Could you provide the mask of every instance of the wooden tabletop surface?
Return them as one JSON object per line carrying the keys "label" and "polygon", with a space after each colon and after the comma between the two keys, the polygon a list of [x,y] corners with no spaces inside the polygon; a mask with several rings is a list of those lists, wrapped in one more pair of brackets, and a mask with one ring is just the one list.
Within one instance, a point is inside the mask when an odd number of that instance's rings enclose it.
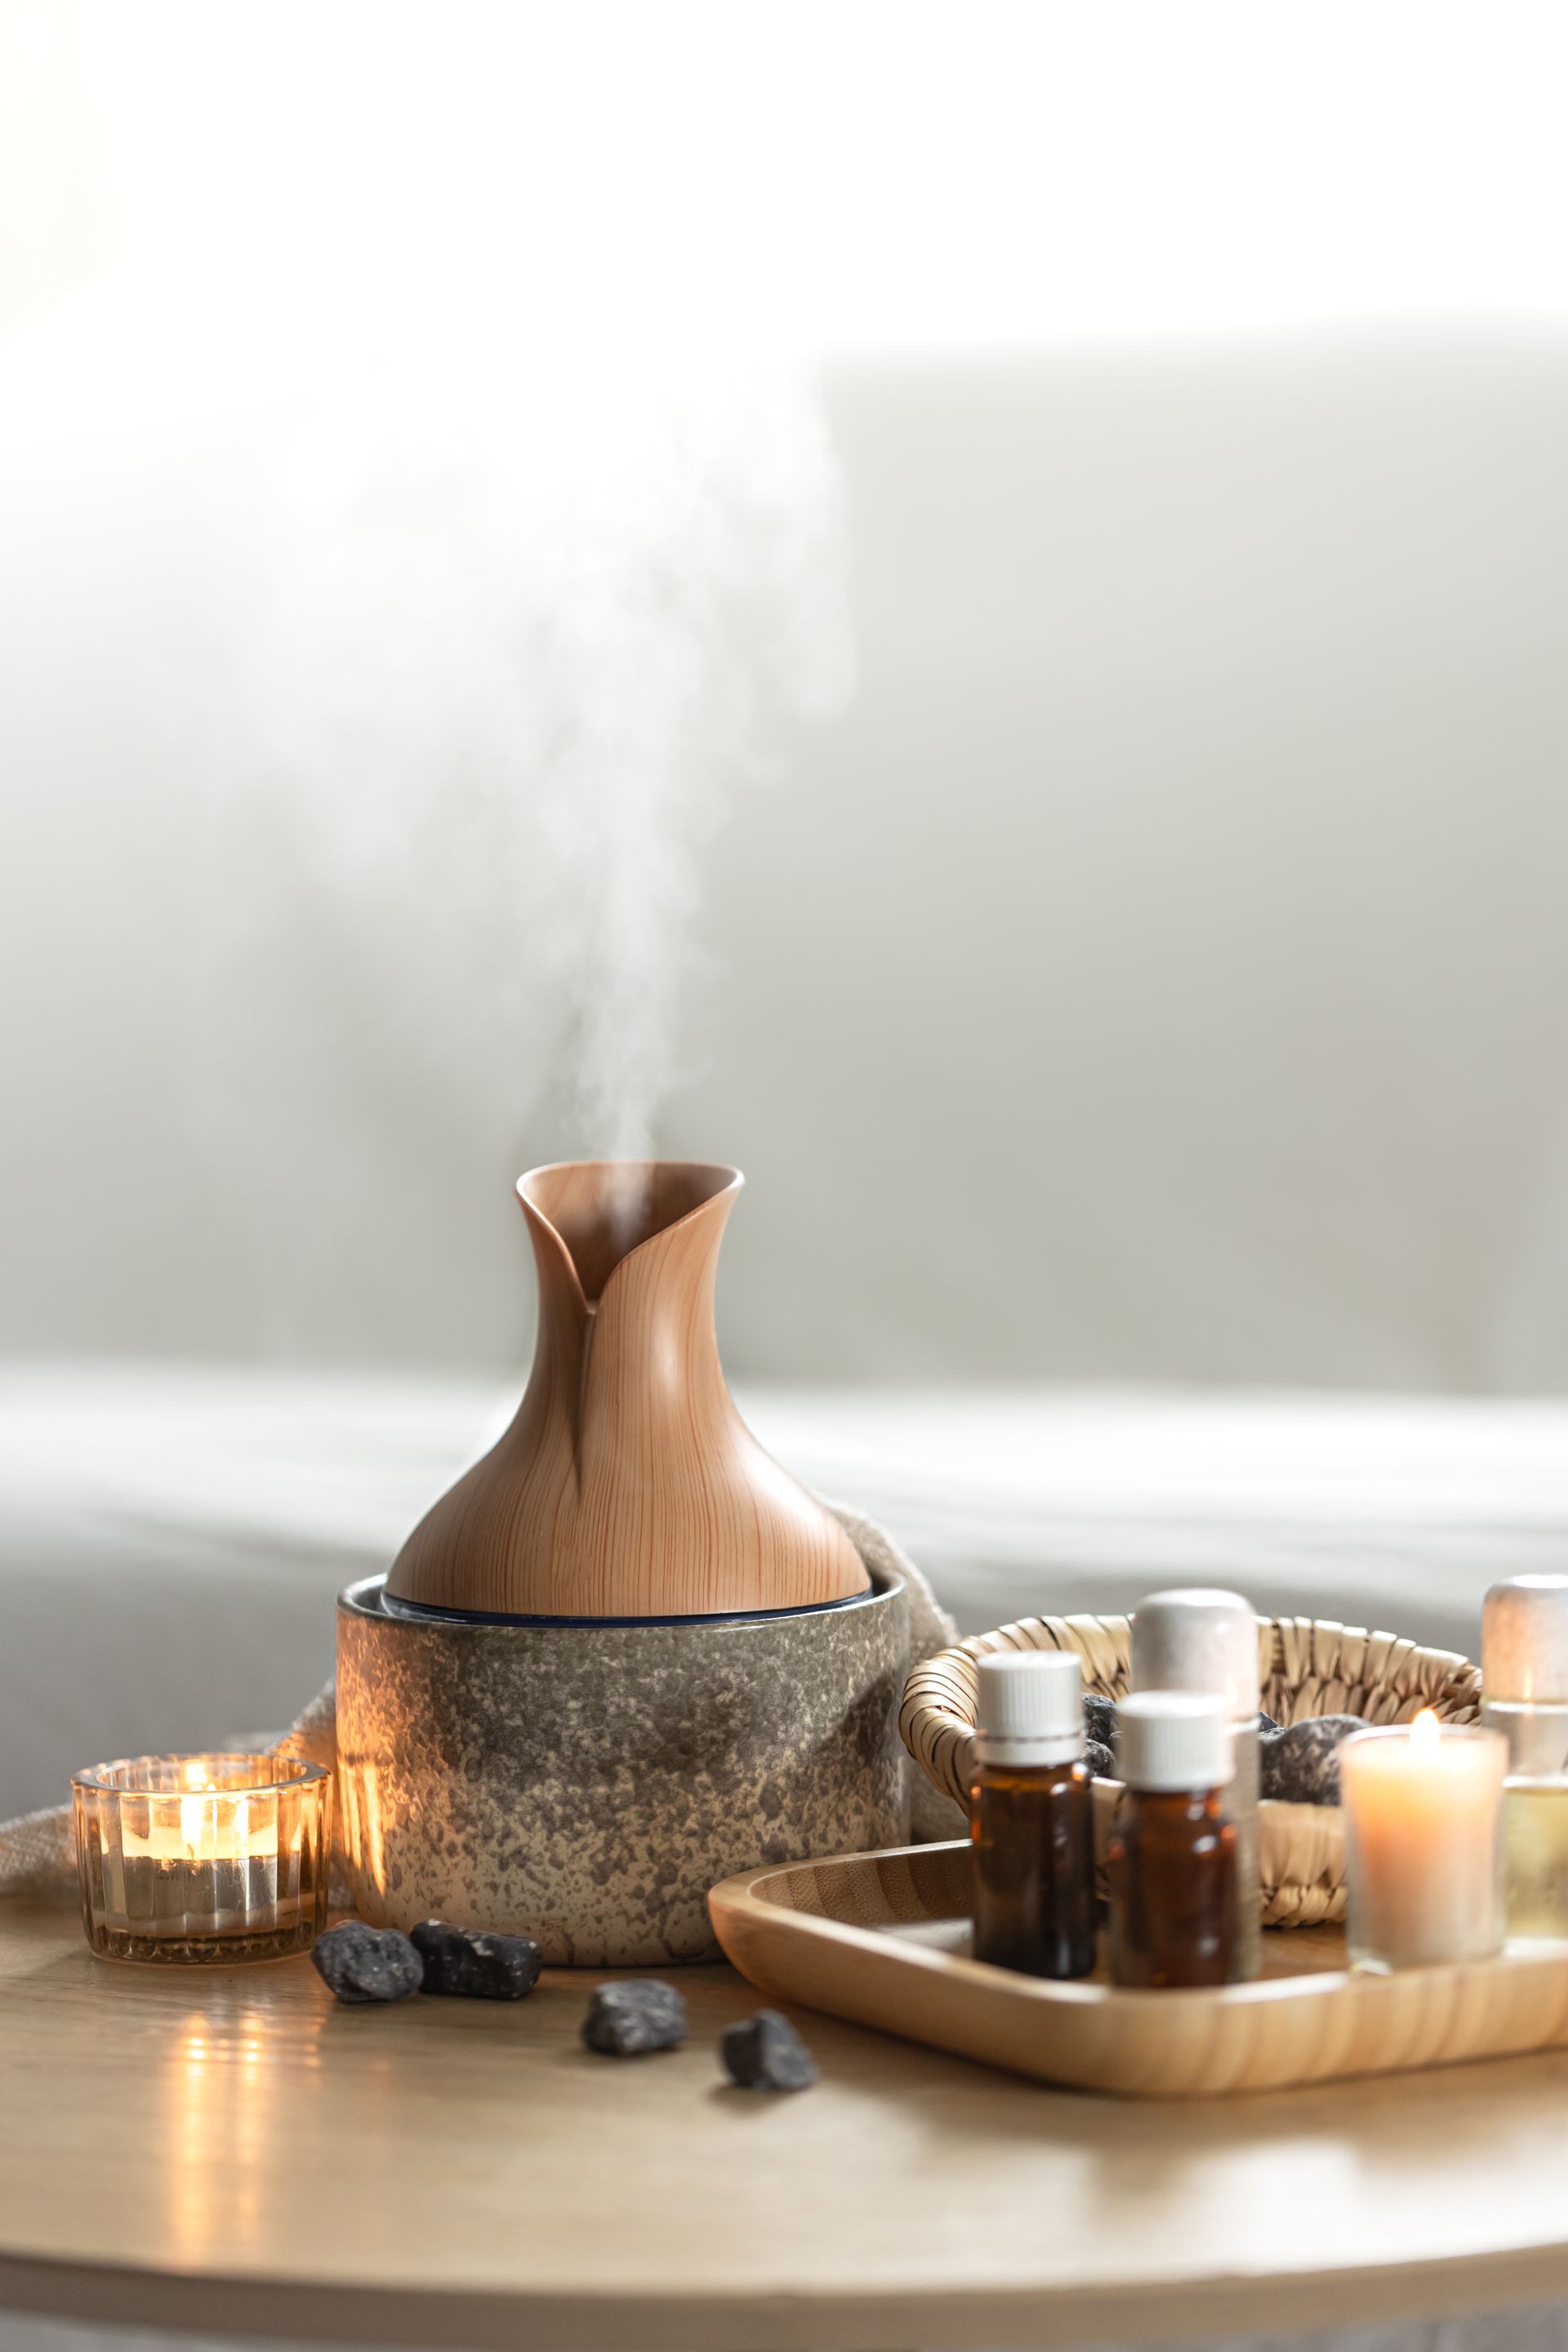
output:
{"label": "wooden tabletop surface", "polygon": [[418,1999],[392,2009],[339,2010],[304,1960],[221,1973],[122,1969],[92,1960],[66,1905],[0,1904],[0,2306],[255,2336],[501,2347],[997,2347],[1255,2333],[1542,2300],[1568,2292],[1568,2054],[1195,2105],[1139,2105],[1060,2093],[802,2012],[824,2079],[812,2092],[773,2098],[725,2086],[714,2056],[717,2032],[756,2000],[726,1968],[679,1970],[694,2028],[684,2051],[626,2063],[587,2054],[576,2038],[592,1978],[552,1973],[519,2006]]}

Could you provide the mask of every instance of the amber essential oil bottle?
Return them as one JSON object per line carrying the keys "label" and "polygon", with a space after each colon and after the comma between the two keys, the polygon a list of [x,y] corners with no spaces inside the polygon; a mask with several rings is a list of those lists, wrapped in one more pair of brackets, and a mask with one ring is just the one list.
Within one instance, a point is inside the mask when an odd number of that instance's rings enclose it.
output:
{"label": "amber essential oil bottle", "polygon": [[1251,1604],[1241,1596],[1228,1591],[1188,1588],[1161,1591],[1139,1601],[1131,1626],[1131,1689],[1223,1695],[1229,1700],[1231,1739],[1227,1781],[1222,1795],[1223,1808],[1236,1832],[1240,1979],[1256,1979],[1261,1964],[1261,1894],[1259,1864],[1260,1696],[1259,1624]]}
{"label": "amber essential oil bottle", "polygon": [[1093,1969],[1096,1953],[1093,1827],[1079,1664],[1076,1653],[1008,1652],[983,1657],[978,1665],[976,1766],[970,1791],[974,1958],[1025,1973],[1057,1979],[1082,1978]]}
{"label": "amber essential oil bottle", "polygon": [[1111,1975],[1120,1987],[1146,1989],[1215,1986],[1240,1980],[1244,1965],[1238,1925],[1237,1832],[1223,1811],[1223,1792],[1231,1772],[1229,1707],[1223,1696],[1146,1690],[1119,1702],[1119,1765],[1124,1786],[1109,1846]]}

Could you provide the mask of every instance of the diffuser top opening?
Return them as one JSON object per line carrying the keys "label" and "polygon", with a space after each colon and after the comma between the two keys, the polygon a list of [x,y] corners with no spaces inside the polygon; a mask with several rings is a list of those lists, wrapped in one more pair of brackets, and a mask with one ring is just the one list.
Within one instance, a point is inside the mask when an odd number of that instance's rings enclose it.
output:
{"label": "diffuser top opening", "polygon": [[616,1266],[635,1249],[717,1197],[738,1191],[744,1178],[733,1167],[709,1163],[630,1160],[556,1163],[530,1171],[518,1180],[518,1196],[553,1228],[570,1252],[585,1300],[596,1301]]}

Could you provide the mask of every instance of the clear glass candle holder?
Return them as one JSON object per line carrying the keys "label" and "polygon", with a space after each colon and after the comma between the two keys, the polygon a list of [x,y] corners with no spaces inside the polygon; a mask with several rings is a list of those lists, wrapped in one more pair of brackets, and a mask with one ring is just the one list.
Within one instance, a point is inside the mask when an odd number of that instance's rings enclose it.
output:
{"label": "clear glass candle holder", "polygon": [[134,1962],[235,1965],[306,1952],[326,1922],[331,1846],[331,1776],[320,1766],[286,1757],[212,1754],[123,1759],[90,1768],[73,1776],[73,1800],[85,1931],[91,1948],[103,1958]]}
{"label": "clear glass candle holder", "polygon": [[1510,1777],[1505,1784],[1506,1924],[1510,1937],[1534,1942],[1568,1943],[1568,1777]]}
{"label": "clear glass candle holder", "polygon": [[1425,1711],[1413,1724],[1366,1730],[1345,1739],[1339,1751],[1347,1865],[1347,1948],[1352,1966],[1380,1971],[1488,1958],[1500,1951],[1505,1936],[1502,1811],[1507,1740],[1496,1730],[1443,1725]]}

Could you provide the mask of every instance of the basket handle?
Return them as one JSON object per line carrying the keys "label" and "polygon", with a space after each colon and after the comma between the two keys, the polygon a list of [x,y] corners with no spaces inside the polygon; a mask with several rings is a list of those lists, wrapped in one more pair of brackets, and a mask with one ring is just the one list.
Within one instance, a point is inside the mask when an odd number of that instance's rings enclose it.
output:
{"label": "basket handle", "polygon": [[936,1789],[967,1810],[974,1758],[974,1723],[978,1691],[977,1659],[1005,1650],[1076,1650],[1082,1662],[1085,1686],[1116,1697],[1126,1691],[1131,1656],[1131,1622],[1127,1617],[1079,1616],[1030,1618],[966,1640],[916,1664],[906,1679],[898,1726],[906,1748]]}
{"label": "basket handle", "polygon": [[[1352,1713],[1376,1724],[1405,1720],[1429,1706],[1445,1720],[1463,1725],[1479,1717],[1479,1669],[1459,1654],[1425,1647],[1389,1633],[1307,1618],[1259,1619],[1260,1677],[1266,1705],[1283,1723],[1327,1713]],[[1085,1687],[1116,1699],[1128,1690],[1131,1666],[1131,1618],[1121,1616],[1072,1615],[1027,1618],[938,1652],[914,1666],[906,1679],[898,1726],[907,1749],[937,1790],[967,1809],[973,1761],[978,1660],[987,1654],[1008,1650],[1076,1650],[1082,1661]]]}

